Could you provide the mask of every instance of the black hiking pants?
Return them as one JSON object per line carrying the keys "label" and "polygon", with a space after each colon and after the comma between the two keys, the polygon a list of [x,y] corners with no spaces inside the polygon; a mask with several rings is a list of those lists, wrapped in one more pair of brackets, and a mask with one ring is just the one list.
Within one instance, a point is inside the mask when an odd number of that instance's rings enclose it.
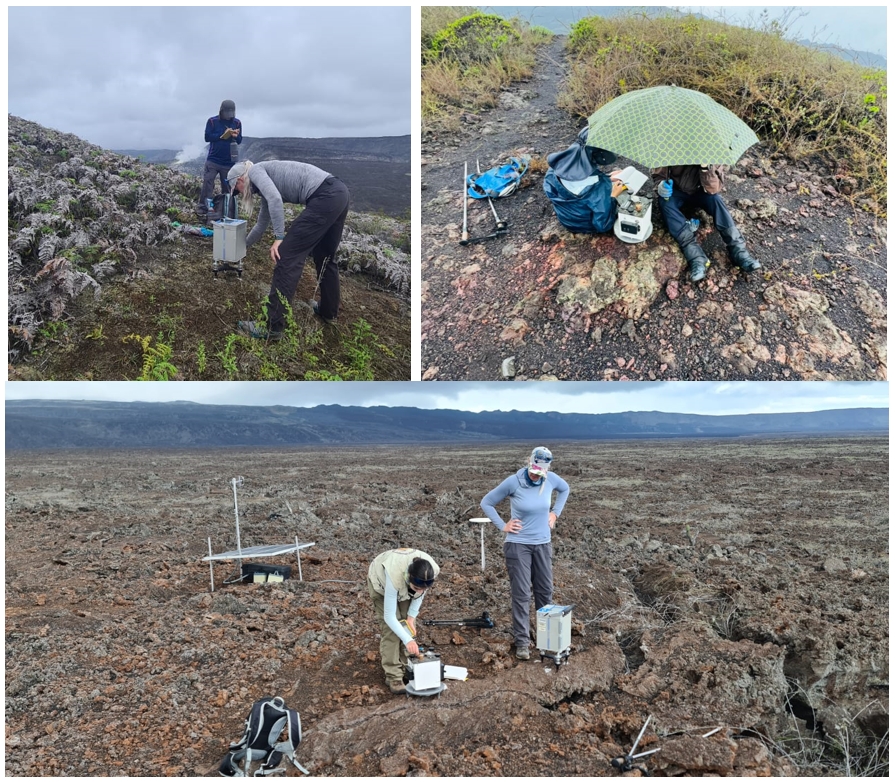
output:
{"label": "black hiking pants", "polygon": [[675,189],[669,199],[657,198],[657,203],[664,218],[670,234],[677,239],[682,231],[687,225],[687,219],[684,214],[684,210],[701,208],[712,217],[716,229],[729,229],[734,227],[734,221],[723,199],[720,194],[708,194],[700,190],[691,194],[682,193]]}
{"label": "black hiking pants", "polygon": [[279,249],[279,259],[274,268],[268,307],[268,328],[272,333],[285,329],[285,309],[280,294],[290,305],[295,294],[308,254],[312,256],[316,269],[320,292],[319,315],[327,319],[336,319],[340,301],[340,286],[335,255],[340,243],[348,211],[349,193],[346,186],[337,177],[328,177],[312,194],[298,218],[291,224]]}

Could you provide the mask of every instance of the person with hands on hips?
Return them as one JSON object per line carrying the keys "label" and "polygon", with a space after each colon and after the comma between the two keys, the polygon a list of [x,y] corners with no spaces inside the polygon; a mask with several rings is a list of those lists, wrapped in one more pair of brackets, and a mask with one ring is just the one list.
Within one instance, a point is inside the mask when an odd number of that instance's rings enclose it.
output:
{"label": "person with hands on hips", "polygon": [[[340,299],[340,290],[336,252],[340,244],[349,206],[349,192],[342,181],[316,166],[296,161],[266,161],[254,164],[250,161],[240,161],[228,171],[228,181],[240,198],[240,203],[245,217],[250,218],[254,210],[254,194],[261,195],[261,206],[257,222],[246,238],[246,248],[251,247],[261,239],[269,224],[273,225],[274,239],[269,252],[274,267],[267,307],[267,322],[240,321],[237,326],[239,331],[254,338],[276,340],[282,337],[286,322],[285,309],[292,303],[308,254],[312,256],[317,273],[321,301],[311,300],[310,306],[314,313],[328,324],[334,322],[338,314]],[[304,209],[286,230],[284,202],[303,205]]]}
{"label": "person with hands on hips", "polygon": [[[504,545],[505,559],[511,587],[513,631],[517,659],[526,660],[530,659],[530,605],[533,591],[536,611],[552,602],[553,593],[551,533],[563,511],[569,492],[569,486],[562,478],[550,471],[553,458],[549,448],[539,446],[532,451],[527,465],[508,477],[482,499],[481,508],[498,529],[507,533]],[[495,507],[506,498],[510,498],[510,520],[504,523]]]}
{"label": "person with hands on hips", "polygon": [[[416,634],[415,620],[418,615],[425,593],[434,583],[440,568],[427,553],[411,548],[401,548],[384,552],[376,557],[369,566],[367,586],[381,630],[380,654],[387,685],[391,693],[400,694],[406,691],[404,679],[407,654],[417,655],[420,649],[414,638]],[[406,622],[407,628],[401,626],[402,621]]]}

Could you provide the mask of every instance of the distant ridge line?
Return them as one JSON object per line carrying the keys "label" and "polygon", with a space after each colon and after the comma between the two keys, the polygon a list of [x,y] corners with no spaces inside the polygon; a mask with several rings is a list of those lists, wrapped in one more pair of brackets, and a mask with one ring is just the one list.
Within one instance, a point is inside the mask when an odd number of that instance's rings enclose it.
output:
{"label": "distant ridge line", "polygon": [[859,408],[798,413],[725,415],[721,416],[651,412],[635,412],[592,414],[511,411],[473,412],[454,410],[429,410],[408,407],[319,405],[314,407],[216,405],[178,402],[122,402],[50,400],[7,400],[6,405],[6,451],[91,448],[187,448],[321,445],[490,443],[526,440],[542,442],[592,440],[750,437],[792,435],[888,434],[888,408]]}

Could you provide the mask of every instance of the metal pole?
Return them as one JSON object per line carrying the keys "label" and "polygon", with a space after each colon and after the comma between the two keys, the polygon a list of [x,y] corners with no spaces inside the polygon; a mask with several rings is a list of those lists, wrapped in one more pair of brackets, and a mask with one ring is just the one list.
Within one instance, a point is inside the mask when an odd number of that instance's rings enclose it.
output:
{"label": "metal pole", "polygon": [[299,581],[303,581],[301,566],[300,557],[300,552],[298,538],[296,535],[295,540],[297,561],[299,577]]}
{"label": "metal pole", "polygon": [[[494,217],[496,225],[496,230],[501,231],[506,228],[506,224],[499,219],[491,198],[490,199],[490,195],[487,199],[490,208]],[[481,173],[479,161],[477,158],[477,171],[480,175]]]}
{"label": "metal pole", "polygon": [[632,748],[630,755],[633,757],[637,747],[645,731],[647,726],[651,719],[651,715],[649,715],[640,732]]}
{"label": "metal pole", "polygon": [[463,222],[461,240],[460,244],[464,245],[468,243],[467,218],[467,191],[468,169],[468,163],[464,161],[464,177],[462,193],[463,205]]}
{"label": "metal pole", "polygon": [[235,522],[236,527],[237,549],[241,557],[241,546],[240,533],[239,520],[237,496],[237,480],[241,485],[242,481],[241,477],[239,479],[234,477],[231,481],[233,489],[234,502]]}
{"label": "metal pole", "polygon": [[481,559],[481,564],[482,572],[484,573],[486,565],[486,559],[484,537],[484,525],[490,524],[490,519],[485,517],[482,517],[469,519],[469,523],[475,523],[480,525],[480,537]]}
{"label": "metal pole", "polygon": [[[211,588],[211,592],[214,592],[214,585],[213,566],[213,562],[210,558],[209,563],[210,570]],[[210,538],[209,536],[207,540],[208,544],[208,549],[209,557],[213,556],[212,555],[212,550]]]}

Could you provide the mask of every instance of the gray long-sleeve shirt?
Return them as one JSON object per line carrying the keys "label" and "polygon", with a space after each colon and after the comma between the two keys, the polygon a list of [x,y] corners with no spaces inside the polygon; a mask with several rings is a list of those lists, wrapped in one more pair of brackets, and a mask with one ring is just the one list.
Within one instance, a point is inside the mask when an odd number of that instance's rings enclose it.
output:
{"label": "gray long-sleeve shirt", "polygon": [[542,483],[533,484],[527,477],[527,468],[523,468],[507,478],[483,498],[481,502],[482,509],[498,529],[502,531],[506,525],[494,507],[507,497],[511,498],[510,519],[517,518],[522,522],[522,529],[517,533],[508,533],[506,541],[515,543],[540,544],[551,542],[549,515],[553,491],[557,495],[553,510],[557,517],[561,515],[569,493],[569,485],[555,473],[549,473],[542,479],[546,484],[541,492]]}
{"label": "gray long-sleeve shirt", "polygon": [[252,166],[249,178],[252,186],[256,188],[263,199],[257,222],[246,239],[246,246],[250,247],[259,240],[272,220],[275,235],[285,235],[284,202],[303,205],[317,189],[331,174],[310,164],[294,161],[263,161]]}

